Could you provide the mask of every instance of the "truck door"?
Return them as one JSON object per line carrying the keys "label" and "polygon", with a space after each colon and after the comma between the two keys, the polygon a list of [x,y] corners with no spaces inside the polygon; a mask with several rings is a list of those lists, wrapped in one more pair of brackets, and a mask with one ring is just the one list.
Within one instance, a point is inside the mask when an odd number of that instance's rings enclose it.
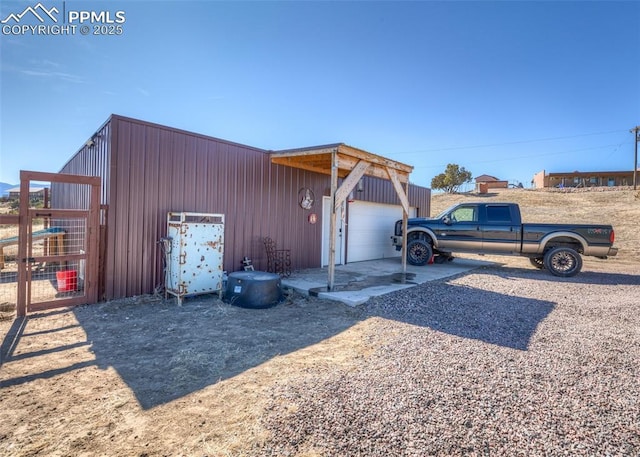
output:
{"label": "truck door", "polygon": [[487,204],[485,207],[485,214],[483,214],[482,235],[483,240],[482,245],[482,251],[486,253],[519,253],[521,232],[520,228],[519,219],[512,212],[512,205],[498,204]]}
{"label": "truck door", "polygon": [[482,245],[482,233],[480,227],[478,205],[462,205],[456,207],[452,212],[445,216],[445,223],[441,225],[439,230],[437,230],[438,243],[438,247],[445,250],[449,249],[460,252],[463,251],[477,251],[481,249]]}

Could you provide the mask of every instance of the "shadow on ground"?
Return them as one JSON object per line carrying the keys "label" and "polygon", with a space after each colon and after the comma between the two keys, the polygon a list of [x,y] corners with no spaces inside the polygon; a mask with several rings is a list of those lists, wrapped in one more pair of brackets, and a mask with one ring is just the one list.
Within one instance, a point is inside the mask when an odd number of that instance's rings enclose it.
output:
{"label": "shadow on ground", "polygon": [[323,341],[351,327],[360,320],[360,311],[328,301],[299,299],[294,302],[285,302],[273,308],[253,310],[241,308],[222,303],[213,296],[205,296],[198,298],[186,299],[180,308],[174,300],[164,300],[141,297],[138,302],[129,300],[80,307],[75,310],[76,317],[86,332],[99,368],[113,367],[133,391],[142,407],[146,409],[168,402],[244,372],[282,354],[287,354]]}
{"label": "shadow on ground", "polygon": [[488,343],[519,350],[527,350],[538,325],[552,312],[555,306],[553,302],[497,293],[480,289],[438,281],[424,284],[397,292],[393,297],[380,296],[372,299],[365,305],[369,315],[378,316],[428,328],[464,338],[479,340]]}
{"label": "shadow on ground", "polygon": [[529,267],[518,267],[496,262],[479,269],[474,270],[474,273],[496,276],[515,279],[524,278],[544,282],[564,283],[595,285],[640,285],[640,275],[625,273],[615,271],[607,271],[606,264],[601,261],[591,261],[598,262],[595,269],[585,262],[585,265],[580,273],[575,276],[565,278],[553,275],[545,269],[540,269]]}
{"label": "shadow on ground", "polygon": [[[556,303],[518,296],[517,281],[520,277],[611,285],[638,283],[638,277],[632,275],[585,272],[576,278],[554,278],[538,271],[507,268],[485,268],[472,272],[514,280],[513,292],[508,295],[451,283],[448,279],[434,281],[375,298],[363,306],[352,308],[332,301],[298,297],[270,309],[254,310],[241,308],[222,303],[214,296],[205,296],[186,300],[180,308],[175,301],[148,296],[74,308],[72,312],[87,336],[86,343],[96,358],[84,365],[96,365],[103,369],[113,367],[134,393],[143,408],[148,409],[174,400],[254,368],[280,355],[285,355],[324,341],[371,317],[379,317],[518,350],[527,350],[539,324],[553,311]],[[25,360],[29,355],[14,356],[13,351],[25,326],[35,315],[24,322],[15,323],[12,335],[7,335],[3,344],[4,362]],[[23,379],[7,379],[5,385],[13,385],[46,376],[42,372]],[[47,349],[50,354],[55,354],[55,342]],[[70,366],[67,371],[82,367]]]}

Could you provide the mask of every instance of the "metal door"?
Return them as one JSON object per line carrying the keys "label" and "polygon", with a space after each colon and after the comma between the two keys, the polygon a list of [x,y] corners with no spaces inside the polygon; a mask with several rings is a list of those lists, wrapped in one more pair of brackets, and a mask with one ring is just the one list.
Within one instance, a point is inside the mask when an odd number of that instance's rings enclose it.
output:
{"label": "metal door", "polygon": [[458,207],[446,216],[449,218],[449,223],[440,225],[436,230],[439,241],[438,247],[444,249],[451,249],[455,251],[471,251],[475,252],[482,249],[482,233],[480,227],[478,205],[464,205]]}
{"label": "metal door", "polygon": [[[98,294],[100,178],[80,176],[22,171],[21,176],[18,266],[18,286],[17,315],[23,316],[30,312],[65,306],[93,303],[97,302]],[[65,198],[52,198],[52,208],[29,208],[29,189],[31,181],[52,182],[52,195],[57,194]]]}
{"label": "metal door", "polygon": [[485,222],[482,227],[483,238],[482,249],[483,253],[506,253],[510,254],[519,252],[521,243],[521,225],[514,223],[518,219],[511,212],[512,205],[504,204],[489,204],[485,206],[485,217],[482,218]]}

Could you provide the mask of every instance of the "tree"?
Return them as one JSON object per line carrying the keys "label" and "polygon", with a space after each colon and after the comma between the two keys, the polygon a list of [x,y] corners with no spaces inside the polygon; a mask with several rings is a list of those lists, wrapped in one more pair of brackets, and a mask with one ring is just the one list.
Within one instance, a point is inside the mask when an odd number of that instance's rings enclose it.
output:
{"label": "tree", "polygon": [[472,180],[472,174],[463,167],[458,166],[460,165],[450,163],[447,166],[445,172],[434,177],[431,182],[431,188],[438,190],[443,190],[449,193],[455,193],[461,185]]}

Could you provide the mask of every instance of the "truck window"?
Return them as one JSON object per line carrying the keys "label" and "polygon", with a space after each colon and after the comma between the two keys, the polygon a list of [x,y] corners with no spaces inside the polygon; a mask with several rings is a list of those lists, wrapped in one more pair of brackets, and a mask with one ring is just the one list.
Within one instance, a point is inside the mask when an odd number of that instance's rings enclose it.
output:
{"label": "truck window", "polygon": [[498,223],[511,222],[512,220],[510,212],[510,207],[506,206],[487,206],[487,221],[490,223]]}
{"label": "truck window", "polygon": [[478,222],[478,214],[476,206],[465,206],[463,207],[458,207],[451,213],[450,217],[453,222]]}

